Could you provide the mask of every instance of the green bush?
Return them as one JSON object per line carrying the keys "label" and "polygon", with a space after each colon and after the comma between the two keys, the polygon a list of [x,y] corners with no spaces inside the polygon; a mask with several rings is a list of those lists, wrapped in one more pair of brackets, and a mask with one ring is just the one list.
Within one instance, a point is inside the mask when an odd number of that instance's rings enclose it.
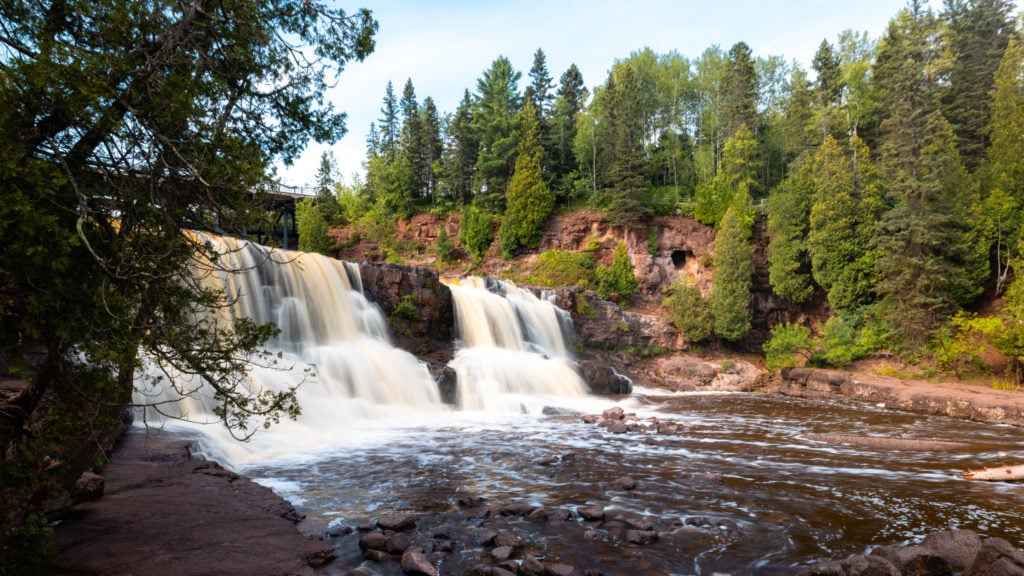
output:
{"label": "green bush", "polygon": [[601,298],[615,300],[622,304],[629,303],[638,290],[639,282],[634,273],[626,244],[621,241],[616,247],[612,262],[609,267],[602,266],[597,268],[596,273],[598,284],[598,293]]}
{"label": "green bush", "polygon": [[680,276],[674,280],[667,290],[667,296],[662,302],[662,306],[667,309],[669,319],[678,330],[691,342],[700,342],[711,336],[713,328],[713,321],[709,304],[704,298],[692,279],[687,276]]}
{"label": "green bush", "polygon": [[558,249],[544,251],[537,259],[531,279],[531,283],[541,286],[553,287],[560,286],[575,286],[590,287],[596,283],[594,256],[588,253],[580,253]]}
{"label": "green bush", "polygon": [[772,338],[764,344],[763,349],[765,353],[765,366],[772,370],[798,365],[797,355],[803,356],[805,360],[810,359],[815,348],[815,344],[807,327],[799,324],[783,323],[773,327],[771,331]]}
{"label": "green bush", "polygon": [[442,224],[439,231],[437,243],[438,255],[438,259],[440,263],[448,263],[454,261],[456,258],[456,249],[454,243],[448,234],[444,225]]}
{"label": "green bush", "polygon": [[460,236],[460,240],[472,257],[478,260],[484,257],[493,240],[494,232],[493,220],[490,214],[474,206],[470,206],[464,211]]}

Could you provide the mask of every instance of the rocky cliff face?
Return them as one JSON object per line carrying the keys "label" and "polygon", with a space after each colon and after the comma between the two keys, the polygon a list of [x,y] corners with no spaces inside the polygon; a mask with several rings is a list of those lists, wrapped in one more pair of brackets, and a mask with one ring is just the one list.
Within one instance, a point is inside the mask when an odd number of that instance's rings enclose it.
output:
{"label": "rocky cliff face", "polygon": [[426,268],[375,262],[364,262],[359,265],[364,292],[369,300],[379,305],[389,324],[396,344],[427,361],[435,373],[451,358],[454,336],[454,312],[451,293],[447,286],[441,283],[435,270]]}

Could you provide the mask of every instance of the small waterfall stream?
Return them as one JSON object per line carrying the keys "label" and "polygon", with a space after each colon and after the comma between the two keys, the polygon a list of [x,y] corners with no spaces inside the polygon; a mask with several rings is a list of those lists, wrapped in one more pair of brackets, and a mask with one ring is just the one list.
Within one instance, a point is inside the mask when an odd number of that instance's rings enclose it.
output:
{"label": "small waterfall stream", "polygon": [[563,327],[567,319],[561,318],[557,307],[508,282],[472,277],[459,280],[444,280],[452,289],[460,346],[450,366],[456,371],[458,381],[457,398],[458,406],[464,410],[536,412],[548,403],[585,397],[589,389],[576,372],[568,352]]}

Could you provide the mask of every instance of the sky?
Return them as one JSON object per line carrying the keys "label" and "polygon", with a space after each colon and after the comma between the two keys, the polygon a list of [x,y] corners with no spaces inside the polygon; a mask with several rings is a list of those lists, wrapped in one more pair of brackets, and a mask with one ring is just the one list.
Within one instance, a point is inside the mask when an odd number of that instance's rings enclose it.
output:
{"label": "sky", "polygon": [[[506,56],[521,75],[520,90],[527,86],[535,52],[540,47],[546,55],[547,68],[556,85],[563,72],[575,62],[588,89],[603,84],[613,64],[646,47],[661,55],[674,50],[692,60],[714,44],[726,51],[739,40],[749,45],[755,57],[780,56],[809,70],[811,59],[824,38],[835,44],[842,30],[866,31],[873,39],[882,36],[889,21],[907,4],[906,0],[703,0],[505,0],[366,0],[350,6],[351,0],[340,0],[348,12],[363,6],[371,9],[379,24],[375,51],[362,62],[349,62],[328,97],[336,109],[347,113],[348,134],[332,147],[311,143],[296,164],[277,168],[283,184],[300,186],[313,184],[323,151],[331,151],[344,181],[351,183],[354,174],[365,174],[366,138],[371,123],[378,121],[387,82],[392,81],[398,99],[408,78],[412,80],[419,103],[430,96],[441,114],[453,113],[467,88],[474,94],[477,81],[499,56]],[[941,0],[930,0],[931,8],[941,10]]]}

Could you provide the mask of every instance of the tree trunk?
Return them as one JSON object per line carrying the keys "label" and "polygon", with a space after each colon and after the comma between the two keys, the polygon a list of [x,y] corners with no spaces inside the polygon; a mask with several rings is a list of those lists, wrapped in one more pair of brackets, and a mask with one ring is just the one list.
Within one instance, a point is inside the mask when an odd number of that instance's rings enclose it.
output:
{"label": "tree trunk", "polygon": [[995,481],[1020,481],[1024,480],[1024,464],[1020,465],[1015,465],[998,467],[986,468],[978,470],[968,470],[962,473],[963,477],[968,480]]}

